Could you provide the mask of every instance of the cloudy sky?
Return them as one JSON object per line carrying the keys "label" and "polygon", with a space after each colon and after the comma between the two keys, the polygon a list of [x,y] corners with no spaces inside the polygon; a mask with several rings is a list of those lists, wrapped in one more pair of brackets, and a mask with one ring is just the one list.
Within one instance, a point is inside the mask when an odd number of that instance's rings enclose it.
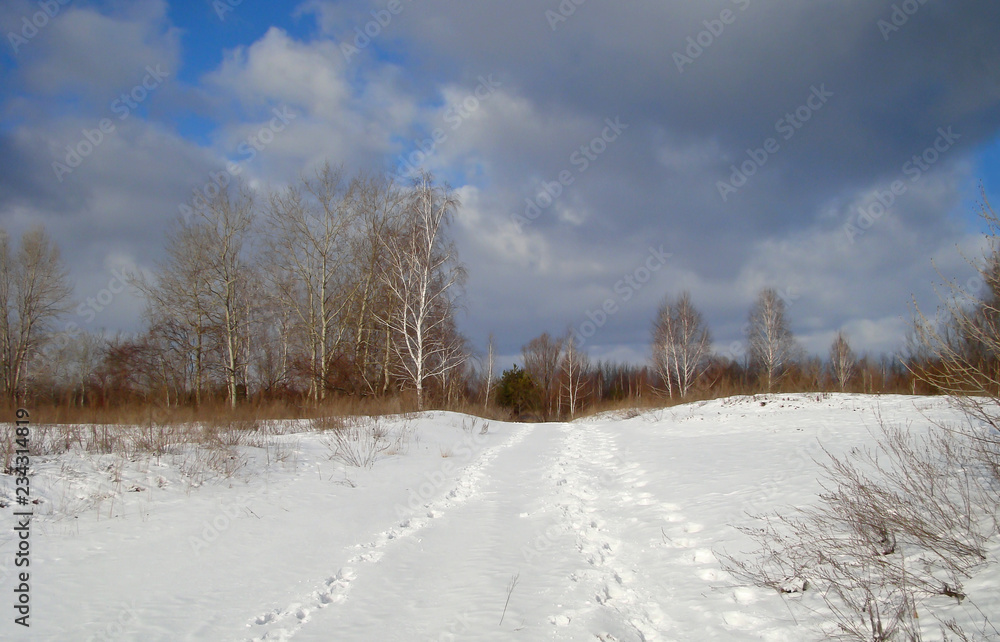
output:
{"label": "cloudy sky", "polygon": [[[836,331],[846,329],[859,352],[900,349],[912,298],[933,307],[936,271],[964,282],[973,274],[963,258],[982,251],[977,212],[981,186],[989,197],[1000,194],[1000,9],[994,0],[715,0],[706,2],[575,0],[309,0],[301,4],[227,0],[164,1],[3,0],[0,14],[0,224],[15,234],[41,221],[60,245],[82,301],[115,284],[117,270],[149,268],[162,254],[164,236],[185,205],[228,165],[257,187],[280,186],[325,160],[352,168],[404,172],[415,162],[451,183],[464,203],[453,231],[469,273],[462,327],[480,351],[492,331],[508,358],[539,333],[582,332],[592,357],[644,360],[653,314],[662,297],[688,290],[711,324],[718,349],[736,354],[748,308],[760,287],[773,286],[786,298],[794,330],[808,351],[824,355]],[[141,301],[126,292],[95,313],[73,319],[89,329],[134,330],[140,326]]]}

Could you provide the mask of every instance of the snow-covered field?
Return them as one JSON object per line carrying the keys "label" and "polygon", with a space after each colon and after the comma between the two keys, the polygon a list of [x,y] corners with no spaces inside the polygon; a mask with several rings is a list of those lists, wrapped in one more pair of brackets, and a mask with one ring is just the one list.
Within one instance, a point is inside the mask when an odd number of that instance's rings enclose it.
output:
{"label": "snow-covered field", "polygon": [[[878,410],[884,420],[920,428],[932,421],[961,421],[943,399],[844,395],[780,395],[705,402],[630,416],[603,416],[570,423],[532,424],[490,423],[451,413],[436,412],[389,421],[400,441],[368,470],[331,460],[329,436],[295,424],[269,448],[242,447],[227,476],[212,472],[186,447],[128,461],[114,455],[73,452],[34,461],[33,493],[42,499],[31,527],[31,632],[14,625],[13,507],[0,510],[0,638],[42,640],[711,640],[809,640],[808,621],[773,592],[739,586],[723,572],[714,552],[745,550],[750,544],[732,525],[749,523],[745,514],[814,502],[820,442],[836,453],[871,441]],[[14,497],[13,479],[0,475],[0,495],[8,504]]]}

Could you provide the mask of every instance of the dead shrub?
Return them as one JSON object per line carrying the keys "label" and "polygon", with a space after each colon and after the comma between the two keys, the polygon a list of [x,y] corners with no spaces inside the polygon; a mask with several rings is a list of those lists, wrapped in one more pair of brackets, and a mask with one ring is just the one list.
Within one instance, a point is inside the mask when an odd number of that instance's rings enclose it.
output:
{"label": "dead shrub", "polygon": [[[378,417],[359,417],[355,418],[342,419],[337,427],[326,427],[323,440],[330,452],[330,458],[349,466],[370,469],[382,454],[397,454],[404,451],[409,438],[409,430],[406,425],[394,431],[390,429],[383,419]],[[322,420],[313,420],[317,422],[323,424]]]}
{"label": "dead shrub", "polygon": [[948,604],[966,603],[976,610],[976,601],[964,585],[969,578],[996,560],[990,558],[990,543],[997,533],[998,496],[994,478],[975,453],[983,433],[962,427],[937,427],[919,436],[909,428],[882,425],[873,449],[855,449],[843,457],[827,453],[827,461],[821,463],[823,490],[815,506],[755,517],[756,524],[738,528],[760,547],[749,559],[730,555],[720,555],[725,570],[749,583],[785,594],[816,591],[830,616],[823,635],[827,638],[874,642],[893,640],[923,640],[935,626],[946,640],[949,633],[962,639],[977,639],[966,628],[976,626],[982,636],[1000,635],[984,616],[983,623],[957,622],[941,614]]}

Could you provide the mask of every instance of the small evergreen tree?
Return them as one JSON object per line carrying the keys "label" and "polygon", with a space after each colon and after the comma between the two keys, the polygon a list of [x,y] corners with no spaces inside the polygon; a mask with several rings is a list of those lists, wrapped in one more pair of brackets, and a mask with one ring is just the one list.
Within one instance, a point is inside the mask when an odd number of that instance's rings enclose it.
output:
{"label": "small evergreen tree", "polygon": [[504,371],[497,387],[496,397],[498,405],[512,410],[515,416],[519,416],[524,413],[540,410],[541,404],[541,393],[538,386],[528,372],[516,366]]}

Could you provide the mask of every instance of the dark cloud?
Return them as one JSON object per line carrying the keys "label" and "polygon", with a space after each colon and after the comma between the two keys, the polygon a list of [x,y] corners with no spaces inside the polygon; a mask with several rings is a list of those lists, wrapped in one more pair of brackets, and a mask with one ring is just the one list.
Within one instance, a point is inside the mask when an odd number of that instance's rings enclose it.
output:
{"label": "dark cloud", "polygon": [[[7,125],[0,130],[0,216],[10,225],[35,217],[55,225],[85,281],[99,286],[111,256],[148,265],[161,251],[163,233],[178,207],[226,161],[276,103],[294,108],[298,120],[263,154],[246,164],[245,177],[258,186],[277,185],[327,158],[363,170],[411,153],[427,132],[444,127],[449,135],[426,163],[458,188],[466,204],[455,233],[470,273],[465,329],[480,346],[492,330],[508,357],[541,331],[558,332],[580,324],[609,297],[620,304],[587,345],[595,355],[644,358],[651,316],[663,295],[689,289],[712,323],[719,346],[736,344],[747,309],[759,287],[775,286],[790,298],[790,315],[807,348],[820,354],[839,327],[852,332],[860,350],[898,349],[911,297],[933,305],[934,258],[941,270],[964,279],[970,274],[956,246],[974,255],[978,244],[966,209],[977,194],[978,171],[997,171],[978,162],[979,151],[996,141],[1000,119],[1000,6],[983,0],[960,3],[728,0],[688,3],[639,0],[625,4],[587,0],[562,21],[549,22],[561,3],[509,0],[409,2],[369,44],[348,60],[340,49],[384,2],[307,2],[297,11],[315,14],[322,34],[300,41],[277,29],[220,57],[224,62],[193,86],[175,80],[63,185],[55,181],[49,165],[60,149],[107,112],[108,102],[152,58],[184,65],[184,55],[163,3],[150,0],[128,9],[81,6],[54,23],[16,62],[0,104]],[[662,244],[670,261],[626,302],[614,286]],[[779,148],[734,192],[721,199],[718,186],[771,138]],[[500,87],[451,129],[447,111],[492,74]],[[218,124],[197,141],[186,139],[170,124],[190,111]],[[884,214],[859,224],[859,211],[870,211],[898,180],[903,188]],[[527,199],[544,205],[531,223],[518,231],[511,215],[525,213]],[[542,196],[563,171],[573,178],[550,204]],[[611,118],[629,126],[612,140],[596,144]],[[889,30],[895,5],[912,11],[898,30]],[[0,13],[0,24],[10,25],[29,2]],[[918,173],[906,164],[939,143]],[[594,154],[583,169],[580,146]]]}

